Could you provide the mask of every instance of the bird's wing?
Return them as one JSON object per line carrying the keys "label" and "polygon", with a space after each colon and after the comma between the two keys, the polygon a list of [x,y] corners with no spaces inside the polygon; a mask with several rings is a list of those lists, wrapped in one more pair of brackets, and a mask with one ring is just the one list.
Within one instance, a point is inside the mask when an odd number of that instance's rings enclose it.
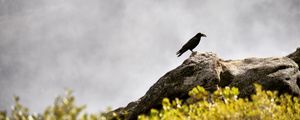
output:
{"label": "bird's wing", "polygon": [[195,43],[196,40],[197,42],[197,38],[195,37],[191,38],[186,44],[184,44],[182,48],[184,48],[188,50],[188,49],[192,48]]}
{"label": "bird's wing", "polygon": [[183,45],[181,49],[176,53],[178,56],[179,57],[180,56],[185,52],[192,47],[194,42],[196,39],[195,37],[194,37],[190,39],[187,43]]}

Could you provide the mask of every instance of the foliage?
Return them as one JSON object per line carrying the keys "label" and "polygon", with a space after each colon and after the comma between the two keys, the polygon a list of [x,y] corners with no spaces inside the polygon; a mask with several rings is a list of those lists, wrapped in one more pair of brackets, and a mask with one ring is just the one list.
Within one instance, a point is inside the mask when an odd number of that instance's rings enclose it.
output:
{"label": "foliage", "polygon": [[0,120],[78,120],[76,119],[85,120],[106,120],[104,116],[101,113],[97,114],[88,114],[83,111],[86,107],[85,105],[77,106],[75,103],[75,99],[73,95],[72,96],[72,91],[68,90],[67,89],[66,94],[66,95],[57,97],[53,105],[46,108],[43,114],[30,114],[28,108],[27,108],[20,104],[19,98],[15,96],[15,104],[12,109],[11,115],[9,118],[6,114],[6,112],[0,112]]}
{"label": "foliage", "polygon": [[238,98],[238,89],[233,87],[233,88],[226,87],[218,90],[213,93],[209,93],[202,87],[198,86],[194,88],[189,92],[190,98],[184,102],[176,98],[176,99],[171,101],[167,98],[163,98],[162,105],[163,106],[161,110],[151,109],[147,115],[141,115],[137,118],[140,120],[186,120],[216,120],[214,119],[229,120],[233,119],[240,120],[238,119],[257,120],[263,119],[270,120],[300,120],[300,109],[299,98],[293,97],[286,94],[278,96],[277,92],[263,91],[259,85],[256,85],[256,89],[257,93],[251,97],[251,101],[247,99]]}
{"label": "foliage", "polygon": [[[177,98],[172,101],[165,97],[162,101],[162,109],[152,109],[146,114],[141,115],[137,118],[140,120],[189,120],[206,120],[223,119],[227,120],[232,119],[240,119],[255,120],[259,119],[276,120],[283,120],[287,119],[292,120],[300,119],[300,108],[299,99],[286,94],[278,96],[277,92],[263,91],[259,85],[256,85],[256,89],[257,93],[251,97],[251,100],[239,98],[237,96],[239,92],[237,88],[230,88],[228,87],[222,88],[212,93],[207,92],[203,87],[198,86],[194,88],[188,93],[190,97],[184,101]],[[57,97],[53,105],[46,108],[44,112],[40,114],[31,114],[27,108],[21,105],[19,97],[14,97],[15,103],[10,115],[5,112],[0,112],[0,120],[78,120],[105,120],[107,119],[103,113],[89,114],[84,112],[86,105],[76,105],[74,96],[73,96],[71,91],[67,91],[66,95]],[[112,118],[118,119],[118,115]]]}

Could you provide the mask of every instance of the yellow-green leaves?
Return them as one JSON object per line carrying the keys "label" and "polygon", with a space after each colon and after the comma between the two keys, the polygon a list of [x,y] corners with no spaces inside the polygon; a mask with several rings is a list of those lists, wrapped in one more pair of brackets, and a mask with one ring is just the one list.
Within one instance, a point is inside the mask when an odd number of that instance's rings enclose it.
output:
{"label": "yellow-green leaves", "polygon": [[208,92],[202,87],[198,86],[194,88],[190,91],[189,90],[189,94],[188,92],[189,96],[193,97],[195,99],[205,99],[205,96],[209,95],[208,94]]}
{"label": "yellow-green leaves", "polygon": [[85,105],[77,106],[75,103],[75,99],[73,95],[71,90],[67,90],[65,96],[60,96],[56,98],[54,105],[50,106],[45,110],[44,115],[44,119],[47,120],[57,119],[70,120],[74,120],[78,118],[80,114],[86,106]]}
{"label": "yellow-green leaves", "polygon": [[[151,109],[147,114],[139,115],[138,120],[226,120],[232,120],[230,119],[238,120],[242,119],[257,120],[300,120],[300,107],[299,98],[286,94],[279,96],[277,92],[269,91],[264,91],[260,85],[255,85],[257,93],[251,96],[251,101],[246,99],[236,98],[239,92],[238,88],[230,87],[221,88],[212,93],[208,92],[202,87],[198,86],[189,91],[190,98],[183,100],[176,98],[172,100],[165,98],[161,101],[162,107],[161,109]],[[40,114],[31,114],[29,110],[20,103],[19,97],[15,97],[15,104],[10,115],[9,115],[4,111],[0,111],[0,120],[108,120],[112,118],[119,120],[121,118],[115,113],[113,113],[111,118],[106,118],[104,114],[98,113],[90,114],[92,113],[84,113],[85,105],[77,105],[75,102],[75,98],[69,89],[65,95],[58,97],[53,104],[45,109],[44,113]]]}
{"label": "yellow-green leaves", "polygon": [[237,96],[239,92],[237,88],[231,87],[233,88],[227,87],[219,89],[213,93],[209,93],[202,87],[198,86],[194,88],[189,92],[190,98],[185,102],[176,98],[176,99],[171,101],[167,98],[163,99],[162,103],[163,109],[159,110],[151,110],[151,112],[146,115],[140,115],[139,118],[141,120],[156,120],[160,119],[171,120],[216,120],[243,119],[247,119],[254,120],[258,119],[275,120],[296,120],[300,119],[300,111],[299,98],[293,97],[287,94],[280,96],[278,96],[277,92],[267,91],[263,91],[260,85],[256,85],[256,94],[252,96],[252,101],[245,99],[238,99]]}

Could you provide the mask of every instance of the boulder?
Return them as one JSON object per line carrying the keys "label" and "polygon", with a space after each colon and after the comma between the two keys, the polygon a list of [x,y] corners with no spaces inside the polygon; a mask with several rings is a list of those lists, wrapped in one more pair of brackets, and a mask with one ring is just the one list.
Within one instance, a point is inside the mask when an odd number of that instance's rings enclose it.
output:
{"label": "boulder", "polygon": [[298,49],[296,51],[292,53],[287,56],[288,57],[293,60],[298,64],[299,67],[300,63],[300,48],[296,48]]}
{"label": "boulder", "polygon": [[188,59],[185,60],[181,65],[167,73],[163,76],[147,91],[145,95],[138,100],[130,103],[125,107],[119,108],[107,114],[115,114],[122,119],[136,119],[139,114],[145,113],[152,108],[160,108],[162,99],[166,97],[172,99],[176,97],[184,99],[188,97],[188,92],[197,85],[204,87],[208,91],[212,92],[218,89],[218,87],[233,86],[238,87],[240,92],[239,97],[248,97],[256,92],[253,83],[261,84],[264,89],[269,90],[274,90],[279,91],[279,94],[288,93],[296,96],[300,96],[300,74],[298,65],[300,60],[300,49],[297,49],[297,51],[285,57],[254,58],[249,58],[241,60],[223,60],[218,58],[216,54],[209,52],[203,53],[197,52],[193,52]]}

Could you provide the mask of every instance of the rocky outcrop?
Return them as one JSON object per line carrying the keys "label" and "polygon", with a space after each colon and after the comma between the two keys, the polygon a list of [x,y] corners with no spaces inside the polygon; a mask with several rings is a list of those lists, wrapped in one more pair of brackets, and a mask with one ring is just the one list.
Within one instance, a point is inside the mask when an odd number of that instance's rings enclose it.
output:
{"label": "rocky outcrop", "polygon": [[297,48],[297,50],[289,55],[286,57],[288,57],[293,60],[298,64],[299,67],[300,65],[300,48]]}
{"label": "rocky outcrop", "polygon": [[279,94],[286,92],[295,95],[300,95],[300,90],[297,84],[298,77],[300,76],[300,73],[298,69],[298,65],[294,61],[287,57],[280,58],[250,58],[242,60],[222,61],[221,63],[223,67],[222,73],[220,74],[221,78],[219,85],[223,87],[228,85],[238,87],[240,92],[239,97],[245,97],[249,96],[253,93],[255,93],[255,89],[252,83],[257,83],[262,85],[264,89],[271,90],[275,90],[279,91]]}
{"label": "rocky outcrop", "polygon": [[257,83],[262,85],[264,89],[271,90],[275,90],[279,91],[279,94],[284,93],[288,93],[296,96],[300,96],[299,81],[300,83],[300,74],[298,65],[300,60],[300,49],[297,49],[297,51],[285,57],[255,58],[249,58],[241,60],[223,60],[219,58],[213,53],[207,53],[193,52],[190,57],[183,62],[183,64],[167,73],[163,76],[149,89],[145,95],[138,100],[130,103],[126,107],[115,110],[108,114],[116,113],[120,117],[124,119],[135,119],[139,114],[147,112],[150,109],[160,107],[160,104],[163,98],[167,97],[171,99],[176,97],[179,98],[187,98],[188,91],[189,91],[194,87],[198,85],[202,86],[207,90],[213,92],[219,87],[232,86],[238,87],[240,92],[239,97],[247,97],[256,92],[253,83]]}

